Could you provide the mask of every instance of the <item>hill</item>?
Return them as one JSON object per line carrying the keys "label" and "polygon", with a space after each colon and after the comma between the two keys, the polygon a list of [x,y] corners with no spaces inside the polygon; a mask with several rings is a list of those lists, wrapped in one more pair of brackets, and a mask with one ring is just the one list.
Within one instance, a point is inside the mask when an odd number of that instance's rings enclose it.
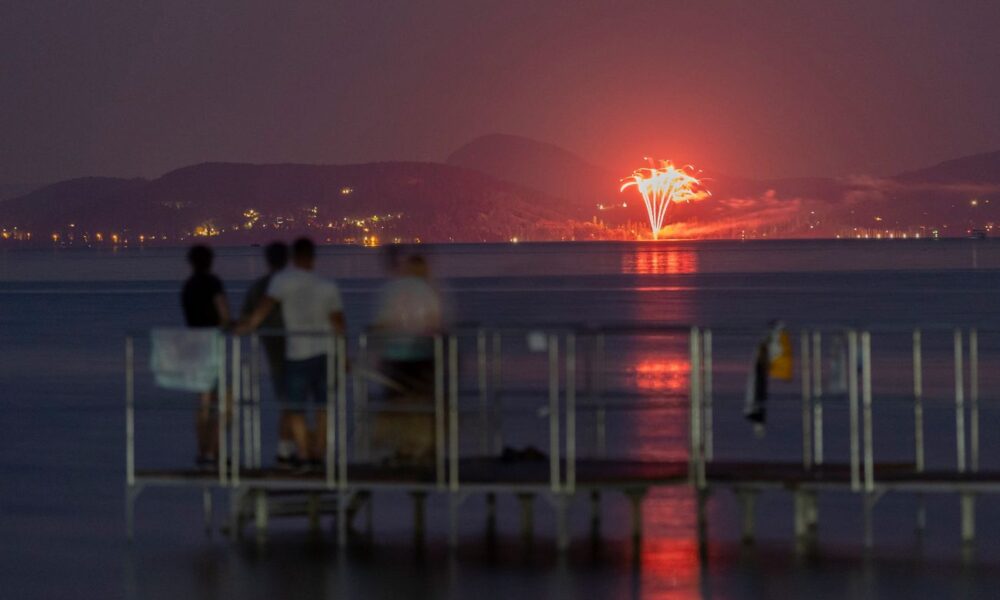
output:
{"label": "hill", "polygon": [[307,233],[323,241],[354,243],[377,240],[466,241],[504,241],[514,237],[550,236],[552,231],[541,232],[549,224],[564,223],[566,216],[552,209],[553,199],[538,191],[499,181],[476,171],[432,163],[390,162],[339,166],[291,164],[264,165],[229,163],[208,163],[178,169],[153,180],[86,179],[66,181],[0,204],[0,229],[32,232],[34,241],[55,237],[65,243],[93,243],[117,235],[119,239],[177,242],[202,237],[235,243],[267,241],[272,238]]}
{"label": "hill", "polygon": [[978,154],[947,161],[925,168],[907,172],[897,175],[894,179],[902,182],[919,183],[971,183],[1000,185],[1000,151]]}
{"label": "hill", "polygon": [[541,191],[561,201],[558,206],[560,210],[581,218],[589,218],[597,204],[615,203],[618,196],[619,178],[608,170],[590,163],[582,158],[558,146],[515,135],[491,134],[475,139],[452,153],[446,160],[446,164],[476,170],[498,179]]}

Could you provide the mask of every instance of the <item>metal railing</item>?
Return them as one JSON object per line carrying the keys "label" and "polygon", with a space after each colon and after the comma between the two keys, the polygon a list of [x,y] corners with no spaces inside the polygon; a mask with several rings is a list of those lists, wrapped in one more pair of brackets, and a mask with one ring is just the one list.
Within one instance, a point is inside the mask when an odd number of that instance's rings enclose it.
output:
{"label": "metal railing", "polygon": [[[544,341],[533,353],[545,356],[544,415],[547,419],[548,493],[557,496],[573,495],[578,490],[580,383],[584,386],[585,409],[594,423],[593,454],[598,460],[608,456],[607,410],[616,390],[608,388],[605,368],[608,337],[625,335],[668,338],[687,341],[688,482],[701,491],[712,485],[710,466],[718,457],[714,435],[717,403],[716,368],[713,346],[725,335],[761,334],[759,330],[678,326],[558,326],[544,327],[466,327],[433,337],[433,392],[429,409],[433,414],[434,450],[432,489],[457,495],[473,489],[462,480],[463,415],[477,418],[479,437],[470,441],[480,454],[498,455],[504,446],[505,391],[503,387],[505,337],[528,336]],[[900,330],[869,328],[805,328],[798,330],[798,383],[801,399],[802,470],[822,469],[832,458],[827,447],[824,403],[832,400],[824,391],[824,354],[824,340],[837,340],[844,344],[848,433],[849,488],[873,496],[881,483],[876,478],[872,335],[908,335],[911,344],[912,370],[913,463],[916,474],[926,473],[925,390],[925,331],[952,333],[956,473],[977,472],[980,467],[979,330],[935,327]],[[268,478],[262,459],[262,394],[261,335],[289,335],[281,332],[261,332],[248,337],[221,337],[217,395],[219,450],[214,485],[227,489],[262,485]],[[323,333],[326,342],[325,432],[326,452],[320,488],[344,493],[357,485],[373,487],[373,482],[355,482],[349,477],[352,464],[371,461],[371,381],[365,372],[377,332],[365,332],[356,337],[354,366],[348,371],[348,337]],[[130,490],[154,483],[140,474],[136,466],[136,388],[135,335],[125,339],[126,484]],[[474,365],[470,386],[464,386],[462,363]],[[462,340],[473,342],[474,356],[470,359],[460,351]],[[318,484],[295,481],[299,487]],[[345,502],[338,500],[342,517]],[[231,420],[227,402],[232,397]],[[406,482],[411,488],[422,483]]]}

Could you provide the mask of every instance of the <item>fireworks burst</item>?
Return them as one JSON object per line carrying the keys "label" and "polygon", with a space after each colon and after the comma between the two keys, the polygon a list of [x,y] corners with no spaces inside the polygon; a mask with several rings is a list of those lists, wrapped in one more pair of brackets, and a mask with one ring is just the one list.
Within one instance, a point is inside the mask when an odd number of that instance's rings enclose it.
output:
{"label": "fireworks burst", "polygon": [[659,169],[650,158],[651,167],[638,169],[629,177],[624,179],[620,191],[634,186],[642,196],[646,207],[653,238],[657,239],[660,232],[663,228],[667,208],[671,202],[689,202],[710,196],[710,192],[702,188],[702,181],[693,175],[694,168],[689,165],[677,168],[670,160],[661,160]]}

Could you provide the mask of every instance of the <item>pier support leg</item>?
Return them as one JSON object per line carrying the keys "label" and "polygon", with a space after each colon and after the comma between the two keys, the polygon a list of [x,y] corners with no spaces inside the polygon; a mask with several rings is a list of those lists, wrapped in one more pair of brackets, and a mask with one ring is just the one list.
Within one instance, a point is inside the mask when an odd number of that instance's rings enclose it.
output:
{"label": "pier support leg", "polygon": [[600,492],[595,490],[590,493],[590,506],[591,510],[590,517],[590,528],[591,538],[593,543],[599,543],[601,536],[601,497]]}
{"label": "pier support leg", "polygon": [[557,549],[561,552],[565,551],[569,546],[568,515],[567,517],[569,496],[565,494],[560,493],[553,496],[553,503],[556,515],[557,539]]}
{"label": "pier support leg", "polygon": [[349,508],[348,504],[354,500],[342,487],[337,493],[336,499],[337,513],[336,521],[337,529],[337,542],[339,547],[343,548],[347,546],[348,532],[350,526]]}
{"label": "pier support leg", "polygon": [[708,543],[708,531],[707,506],[709,495],[708,489],[696,489],[697,531],[697,535],[699,551],[699,555],[702,560],[707,559]]}
{"label": "pier support leg", "polygon": [[458,545],[458,515],[460,505],[464,498],[458,492],[449,493],[449,527],[448,544],[450,548],[456,548]]}
{"label": "pier support leg", "polygon": [[867,551],[873,549],[874,544],[873,521],[873,510],[878,497],[875,493],[867,492],[863,494],[863,516],[864,546]]}
{"label": "pier support leg", "polygon": [[265,490],[256,490],[254,494],[254,505],[255,527],[255,532],[258,542],[266,541],[269,514],[268,513],[268,504],[267,495]]}
{"label": "pier support leg", "polygon": [[206,536],[211,537],[212,533],[213,512],[212,501],[212,491],[207,487],[203,489],[202,499],[203,505],[204,527]]}
{"label": "pier support leg", "polygon": [[961,493],[960,503],[961,501],[961,536],[963,548],[971,548],[975,542],[975,495],[969,492]]}
{"label": "pier support leg", "polygon": [[926,531],[926,503],[924,494],[920,493],[917,497],[916,529],[917,540],[919,544],[923,543]]}
{"label": "pier support leg", "polygon": [[366,536],[370,541],[373,537],[373,523],[374,501],[374,495],[370,492],[366,491],[367,500],[365,510],[365,532]]}
{"label": "pier support leg", "polygon": [[320,529],[320,498],[318,493],[310,493],[307,498],[306,509],[310,531],[314,533]]}
{"label": "pier support leg", "polygon": [[737,494],[742,514],[742,523],[741,542],[745,545],[752,545],[755,540],[755,527],[756,523],[755,514],[755,503],[757,494],[756,490],[744,488],[738,488]]}
{"label": "pier support leg", "polygon": [[135,504],[142,488],[135,486],[126,486],[125,516],[126,536],[130,543],[134,538]]}
{"label": "pier support leg", "polygon": [[493,541],[496,535],[496,494],[491,492],[486,494],[485,498],[486,510],[486,533],[488,540]]}
{"label": "pier support leg", "polygon": [[521,512],[521,532],[522,540],[527,544],[531,543],[533,536],[533,506],[534,494],[530,493],[521,493],[516,496],[520,504]]}
{"label": "pier support leg", "polygon": [[231,539],[235,541],[242,538],[244,519],[244,502],[247,492],[241,488],[237,488],[230,491],[227,532]]}
{"label": "pier support leg", "polygon": [[627,489],[625,493],[630,502],[631,526],[631,536],[633,543],[638,546],[641,542],[643,531],[643,522],[642,503],[647,492],[646,488]]}
{"label": "pier support leg", "polygon": [[815,549],[818,534],[817,530],[818,514],[817,496],[815,492],[804,490],[796,490],[794,494],[795,516],[795,525],[796,551],[801,552],[808,552]]}
{"label": "pier support leg", "polygon": [[427,493],[422,491],[414,491],[410,493],[413,501],[413,517],[414,521],[413,532],[414,540],[415,544],[422,544],[424,540],[425,530],[425,506]]}

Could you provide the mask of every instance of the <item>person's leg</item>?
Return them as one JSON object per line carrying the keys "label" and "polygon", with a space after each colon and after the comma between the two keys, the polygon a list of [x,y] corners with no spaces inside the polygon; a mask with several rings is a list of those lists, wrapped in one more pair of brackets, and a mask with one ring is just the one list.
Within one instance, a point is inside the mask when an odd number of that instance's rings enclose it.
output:
{"label": "person's leg", "polygon": [[304,411],[286,411],[286,417],[285,421],[287,428],[289,439],[293,442],[298,457],[303,460],[308,460],[310,452],[309,433]]}
{"label": "person's leg", "polygon": [[281,427],[287,428],[288,439],[293,441],[299,458],[307,461],[310,455],[310,443],[309,434],[304,412],[309,391],[309,377],[307,361],[287,361],[286,369],[287,398],[285,404],[284,417],[279,426],[279,434]]}
{"label": "person's leg", "polygon": [[321,462],[325,459],[327,448],[327,356],[323,355],[310,359],[310,393],[317,406],[315,428],[312,433],[312,460]]}
{"label": "person's leg", "polygon": [[198,456],[200,460],[216,458],[218,449],[218,423],[215,408],[215,394],[211,392],[206,392],[199,395],[199,406],[196,416],[196,431]]}
{"label": "person's leg", "polygon": [[[263,337],[262,342],[266,352],[269,370],[272,381],[275,396],[279,404],[286,405],[288,396],[284,337]],[[278,443],[277,456],[280,461],[286,461],[293,458],[295,454],[295,445],[292,427],[293,414],[284,408],[280,413],[279,420]]]}
{"label": "person's leg", "polygon": [[289,460],[294,457],[296,452],[295,441],[292,424],[294,416],[292,412],[284,409],[280,412],[279,421],[279,435],[277,457],[281,460]]}
{"label": "person's leg", "polygon": [[316,426],[313,435],[313,449],[312,460],[322,462],[325,460],[327,445],[326,435],[327,427],[327,411],[321,408],[316,410]]}

